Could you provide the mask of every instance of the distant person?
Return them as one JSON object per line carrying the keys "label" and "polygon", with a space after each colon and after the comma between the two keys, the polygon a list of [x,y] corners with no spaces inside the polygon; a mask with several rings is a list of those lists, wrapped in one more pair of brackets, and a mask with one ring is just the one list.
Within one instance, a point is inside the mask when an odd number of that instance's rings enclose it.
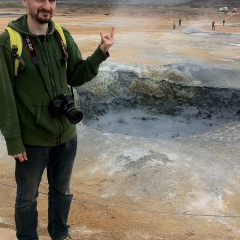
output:
{"label": "distant person", "polygon": [[215,30],[215,21],[212,21],[212,30],[216,31]]}
{"label": "distant person", "polygon": [[39,240],[37,231],[38,219],[37,198],[39,194],[39,187],[45,167],[47,169],[48,187],[48,231],[52,240],[70,240],[68,218],[70,208],[73,196],[70,191],[70,183],[77,147],[77,130],[76,123],[81,120],[81,113],[73,105],[73,94],[70,87],[79,86],[93,79],[98,73],[100,64],[110,56],[108,51],[114,42],[114,28],[112,28],[111,33],[106,35],[100,32],[100,40],[98,46],[92,55],[84,60],[76,43],[68,30],[63,28],[64,35],[67,41],[67,49],[59,33],[55,31],[56,26],[52,18],[56,8],[57,0],[21,0],[27,13],[7,25],[21,34],[23,40],[23,49],[21,57],[17,55],[26,68],[14,77],[14,63],[10,43],[10,36],[8,31],[4,31],[0,36],[0,129],[5,138],[9,156],[15,157],[15,177],[17,188],[15,202],[15,213],[16,237],[20,240]]}
{"label": "distant person", "polygon": [[182,21],[180,17],[179,22],[179,26],[181,26],[181,21]]}
{"label": "distant person", "polygon": [[176,24],[174,20],[173,24],[173,28],[175,31],[176,27]]}
{"label": "distant person", "polygon": [[225,19],[223,19],[223,27],[225,24]]}

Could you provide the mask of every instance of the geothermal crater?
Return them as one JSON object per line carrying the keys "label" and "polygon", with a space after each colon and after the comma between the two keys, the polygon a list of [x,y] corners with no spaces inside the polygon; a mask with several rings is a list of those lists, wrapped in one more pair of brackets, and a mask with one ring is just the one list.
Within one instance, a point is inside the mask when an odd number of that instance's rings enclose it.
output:
{"label": "geothermal crater", "polygon": [[[104,65],[96,79],[77,89],[79,96],[80,107],[84,113],[84,123],[92,128],[106,132],[116,133],[141,137],[152,138],[170,138],[200,133],[216,127],[221,126],[239,119],[240,110],[239,106],[240,90],[225,84],[222,80],[227,74],[230,84],[237,76],[239,72],[232,70],[218,69],[217,73],[213,67],[209,68],[193,65],[167,65],[156,67],[141,65],[122,65],[111,63]],[[213,80],[213,73],[215,76]]]}

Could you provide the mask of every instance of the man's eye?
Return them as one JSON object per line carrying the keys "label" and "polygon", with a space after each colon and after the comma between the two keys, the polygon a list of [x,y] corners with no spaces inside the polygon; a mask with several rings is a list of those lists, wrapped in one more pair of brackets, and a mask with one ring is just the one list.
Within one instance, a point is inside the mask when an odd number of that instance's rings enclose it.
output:
{"label": "man's eye", "polygon": [[[45,2],[47,0],[37,0],[37,2]],[[52,3],[56,2],[56,0],[49,0],[50,3]]]}

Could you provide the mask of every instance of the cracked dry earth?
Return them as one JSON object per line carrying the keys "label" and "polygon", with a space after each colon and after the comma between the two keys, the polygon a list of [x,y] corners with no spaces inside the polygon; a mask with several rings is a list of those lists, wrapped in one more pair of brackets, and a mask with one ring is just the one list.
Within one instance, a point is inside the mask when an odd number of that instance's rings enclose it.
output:
{"label": "cracked dry earth", "polygon": [[[172,139],[150,139],[100,132],[79,124],[79,148],[72,180],[72,191],[74,198],[69,219],[73,239],[99,240],[112,239],[124,240],[153,239],[177,240],[194,239],[240,239],[240,181],[239,142],[240,124],[236,122],[200,134]],[[108,33],[112,25],[116,26],[115,44],[111,51],[111,58],[107,61],[159,65],[190,62],[201,65],[211,65],[234,69],[238,68],[239,51],[240,15],[229,13],[224,15],[211,8],[207,9],[194,9],[183,6],[182,9],[172,7],[148,9],[130,7],[118,9],[97,8],[83,9],[60,9],[54,19],[70,30],[83,53],[84,58],[93,52],[100,40],[99,31]],[[14,160],[7,155],[3,140],[1,142],[0,178],[0,239],[15,239],[14,224],[14,201],[15,197]],[[45,174],[41,184],[38,204],[39,214],[39,230],[40,240],[50,239],[46,231],[47,217],[47,182]],[[2,17],[0,30],[2,30],[13,17]],[[182,26],[172,30],[172,22],[177,20],[182,17]],[[211,24],[213,18],[216,23],[216,31],[212,33]],[[226,18],[226,26],[222,26],[222,18]],[[237,79],[234,87],[239,88]]]}

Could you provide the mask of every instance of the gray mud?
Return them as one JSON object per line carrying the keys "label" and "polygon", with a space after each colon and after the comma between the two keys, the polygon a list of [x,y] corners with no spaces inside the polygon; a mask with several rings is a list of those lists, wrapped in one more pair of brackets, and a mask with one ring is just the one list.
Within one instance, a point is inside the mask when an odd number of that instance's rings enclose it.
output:
{"label": "gray mud", "polygon": [[[128,109],[126,110],[122,110],[118,112],[108,111],[105,115],[98,117],[94,120],[86,122],[87,125],[95,129],[111,133],[115,133],[147,138],[170,138],[186,136],[206,132],[211,129],[219,127],[227,124],[232,122],[232,120],[221,118],[212,118],[210,119],[197,117],[195,118],[186,118],[183,116],[175,116],[177,117],[162,114],[156,115],[137,109]],[[185,108],[186,112],[192,110]]]}

